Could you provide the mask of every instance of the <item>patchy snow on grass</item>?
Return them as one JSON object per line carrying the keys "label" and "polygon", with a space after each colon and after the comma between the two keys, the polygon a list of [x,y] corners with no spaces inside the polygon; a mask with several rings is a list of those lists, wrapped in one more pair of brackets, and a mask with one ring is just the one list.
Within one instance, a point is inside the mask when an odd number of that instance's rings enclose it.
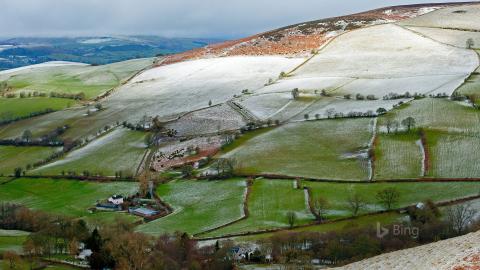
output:
{"label": "patchy snow on grass", "polygon": [[467,40],[471,38],[474,42],[473,48],[480,48],[480,32],[464,31],[457,30],[436,28],[426,27],[406,27],[408,29],[437,41],[443,43],[462,48],[467,48]]}
{"label": "patchy snow on grass", "polygon": [[89,66],[89,64],[73,62],[63,61],[49,61],[51,62],[46,62],[44,63],[26,66],[17,68],[0,71],[0,76],[9,74],[8,75],[19,72],[26,71],[30,71],[41,68],[51,67],[72,66]]}
{"label": "patchy snow on grass", "polygon": [[158,115],[164,117],[183,113],[207,107],[210,100],[214,104],[222,103],[230,99],[235,95],[240,95],[242,90],[247,89],[253,91],[262,87],[271,78],[277,78],[282,71],[287,71],[301,63],[305,59],[280,57],[275,56],[261,57],[226,57],[189,61],[155,68],[147,71],[138,76],[130,83],[121,88],[106,102],[106,106],[117,108],[119,114],[128,119],[139,119],[146,113],[153,116]]}
{"label": "patchy snow on grass", "polygon": [[186,136],[208,134],[239,129],[246,124],[242,116],[229,106],[225,104],[223,104],[186,114],[179,119],[164,126],[167,128],[175,129],[180,136]]}
{"label": "patchy snow on grass", "polygon": [[479,18],[480,18],[480,4],[473,4],[475,5],[470,5],[449,7],[437,10],[416,18],[408,19],[398,23],[402,25],[415,26],[421,26],[441,28],[469,29],[474,30],[480,30]]}
{"label": "patchy snow on grass", "polygon": [[[395,25],[386,24],[353,31],[339,37],[332,42],[320,53],[292,74],[298,78],[335,77],[349,77],[365,79],[398,79],[408,77],[417,83],[415,87],[424,88],[428,91],[432,90],[430,85],[431,80],[424,81],[422,86],[418,80],[419,76],[462,76],[467,77],[478,65],[478,57],[473,51],[447,46],[423,37]],[[387,85],[380,84],[377,91],[383,92]],[[446,77],[445,81],[450,81],[450,77]]]}

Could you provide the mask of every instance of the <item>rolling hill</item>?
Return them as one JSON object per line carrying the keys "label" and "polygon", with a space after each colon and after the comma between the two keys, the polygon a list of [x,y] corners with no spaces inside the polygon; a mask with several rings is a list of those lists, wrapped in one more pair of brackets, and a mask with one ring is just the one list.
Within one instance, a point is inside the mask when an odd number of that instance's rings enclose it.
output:
{"label": "rolling hill", "polygon": [[[7,194],[18,184],[21,188],[16,197],[1,201],[27,202],[33,195],[35,201],[27,206],[47,205],[58,200],[47,191],[54,190],[53,180],[63,185],[68,194],[74,193],[75,182],[86,180],[102,187],[101,192],[93,192],[88,184],[88,202],[74,203],[75,216],[95,220],[97,213],[87,213],[87,206],[108,195],[108,183],[115,187],[112,192],[121,193],[120,186],[108,182],[124,182],[130,195],[135,184],[144,189],[147,181],[154,183],[155,194],[151,200],[162,206],[169,205],[168,215],[155,220],[135,223],[136,231],[154,235],[181,230],[194,238],[206,241],[233,239],[250,243],[267,238],[278,232],[341,232],[347,225],[368,227],[378,221],[393,223],[409,220],[404,209],[429,200],[440,208],[477,199],[480,182],[479,157],[480,85],[479,81],[480,5],[476,2],[447,4],[425,4],[382,8],[357,14],[297,24],[238,40],[211,45],[178,54],[126,61],[105,65],[91,65],[72,62],[50,62],[0,72],[0,184],[0,194]],[[399,191],[398,209],[387,207],[375,199],[379,192],[389,188]],[[345,267],[349,269],[367,268],[372,262],[379,269],[388,269],[388,255]],[[359,215],[349,211],[349,195],[356,193],[367,197]],[[326,225],[320,222],[314,206],[322,197],[329,200]],[[426,253],[431,247],[446,248],[445,242],[415,249]],[[398,252],[409,261],[416,260],[411,251]],[[44,181],[46,191],[36,194],[29,186],[40,188]],[[415,266],[428,269],[436,258]],[[479,238],[477,233],[459,239]],[[407,261],[398,269],[409,269]],[[293,214],[296,218],[292,224],[288,218]],[[450,263],[447,258],[437,263]]]}

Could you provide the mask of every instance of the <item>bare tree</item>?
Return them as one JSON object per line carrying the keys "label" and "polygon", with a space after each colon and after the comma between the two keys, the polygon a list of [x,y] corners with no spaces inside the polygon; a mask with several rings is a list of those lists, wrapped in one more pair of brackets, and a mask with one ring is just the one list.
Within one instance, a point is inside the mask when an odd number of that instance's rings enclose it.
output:
{"label": "bare tree", "polygon": [[237,162],[233,159],[225,158],[220,158],[214,163],[213,167],[215,170],[219,178],[227,178],[232,176],[234,171],[234,168]]}
{"label": "bare tree", "polygon": [[473,220],[477,212],[470,204],[460,204],[458,205],[452,206],[447,209],[446,214],[448,222],[454,232],[458,234],[462,234],[466,230],[468,226]]}
{"label": "bare tree", "polygon": [[326,215],[328,211],[327,208],[329,207],[329,203],[325,198],[321,197],[315,199],[312,206],[312,210],[313,210],[316,217],[319,222],[321,222],[325,220],[326,219]]}
{"label": "bare tree", "polygon": [[293,100],[294,99],[295,100],[299,98],[299,90],[298,88],[294,88],[291,92]]}
{"label": "bare tree", "polygon": [[398,203],[400,196],[400,194],[396,188],[387,188],[382,190],[378,191],[376,195],[378,203],[382,205],[386,210],[390,210]]}
{"label": "bare tree", "polygon": [[348,196],[347,199],[347,203],[351,212],[353,216],[357,216],[357,215],[361,210],[365,208],[367,204],[365,199],[364,199],[362,195],[355,191],[350,191]]}
{"label": "bare tree", "polygon": [[287,212],[287,221],[291,229],[293,227],[295,223],[297,218],[295,212],[291,211]]}
{"label": "bare tree", "polygon": [[29,143],[32,137],[32,133],[31,131],[27,129],[27,130],[24,131],[22,135],[22,139],[26,142],[28,143],[28,141]]}
{"label": "bare tree", "polygon": [[411,130],[415,125],[415,119],[412,117],[408,117],[403,120],[402,120],[401,124],[405,127],[407,128],[407,132],[410,132]]}
{"label": "bare tree", "polygon": [[472,38],[468,38],[470,39],[467,39],[466,44],[467,49],[471,49],[473,48],[475,44],[473,39]]}

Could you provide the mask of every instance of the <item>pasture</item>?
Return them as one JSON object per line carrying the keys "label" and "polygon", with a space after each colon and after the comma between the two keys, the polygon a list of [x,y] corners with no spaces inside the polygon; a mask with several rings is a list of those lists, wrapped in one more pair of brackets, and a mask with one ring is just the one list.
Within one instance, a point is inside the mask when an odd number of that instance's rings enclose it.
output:
{"label": "pasture", "polygon": [[381,190],[388,188],[394,188],[398,191],[400,195],[398,203],[393,207],[404,207],[431,199],[432,201],[437,202],[451,200],[470,196],[477,195],[480,188],[480,182],[459,182],[431,183],[427,182],[409,183],[379,183],[367,184],[363,183],[355,184],[345,184],[312,182],[304,181],[304,185],[311,189],[313,200],[317,198],[325,198],[329,203],[327,217],[332,218],[348,217],[352,215],[349,207],[348,200],[349,196],[356,193],[360,195],[366,203],[365,208],[359,213],[377,212],[385,209],[377,202],[376,193]]}
{"label": "pasture", "polygon": [[374,177],[374,179],[388,179],[417,178],[423,176],[422,171],[423,154],[420,145],[420,137],[417,133],[402,134],[379,134],[377,138],[377,142],[375,146]]}
{"label": "pasture", "polygon": [[201,237],[216,236],[242,232],[248,232],[276,228],[288,227],[287,214],[290,210],[296,214],[296,220],[295,225],[301,225],[313,221],[314,217],[310,212],[308,208],[308,203],[303,189],[298,189],[294,188],[294,180],[254,180],[248,203],[249,214],[248,218],[226,227],[201,235]]}
{"label": "pasture", "polygon": [[4,81],[18,92],[25,91],[35,91],[48,93],[53,92],[72,94],[84,93],[87,99],[93,98],[110,89],[119,85],[140,70],[152,64],[153,59],[147,58],[145,59],[136,59],[112,64],[97,66],[78,64],[74,64],[57,66],[41,65],[0,73],[0,81]]}
{"label": "pasture", "polygon": [[0,175],[13,175],[15,168],[19,167],[25,169],[28,164],[32,165],[36,162],[41,161],[50,156],[56,152],[61,150],[61,147],[42,147],[38,146],[26,147],[4,146],[0,146]]}
{"label": "pasture", "polygon": [[427,148],[430,153],[430,165],[431,169],[428,172],[427,176],[447,178],[463,178],[480,177],[480,168],[478,165],[478,161],[480,157],[479,147],[480,143],[480,139],[477,135],[459,134],[450,134],[439,132],[427,132]]}
{"label": "pasture", "polygon": [[21,117],[26,117],[33,113],[43,112],[48,109],[56,111],[64,109],[71,106],[75,104],[75,101],[69,99],[55,98],[0,98],[0,122]]}
{"label": "pasture", "polygon": [[96,215],[88,212],[89,208],[93,207],[98,200],[106,199],[110,196],[115,194],[130,195],[136,193],[138,188],[138,184],[134,182],[115,182],[103,183],[68,180],[58,180],[43,178],[37,178],[33,179],[25,178],[19,178],[0,186],[0,202],[6,202],[20,204],[30,208],[56,214],[60,214],[73,217],[87,217]]}
{"label": "pasture", "polygon": [[239,173],[255,173],[278,174],[293,176],[345,180],[365,180],[368,176],[368,165],[365,155],[367,146],[371,138],[371,127],[372,119],[363,118],[361,119],[346,119],[311,121],[284,125],[259,135],[246,141],[241,145],[227,153],[225,157],[233,158],[237,161]]}
{"label": "pasture", "polygon": [[232,180],[214,181],[173,181],[166,184],[162,184],[158,187],[157,192],[161,199],[172,206],[175,211],[169,215],[138,227],[138,231],[150,234],[157,235],[164,233],[172,233],[178,231],[186,232],[190,234],[200,233],[206,230],[214,228],[236,220],[242,217],[243,213],[243,200],[246,187],[243,179],[233,179]]}
{"label": "pasture", "polygon": [[136,170],[142,159],[146,150],[144,139],[147,133],[120,128],[116,129],[92,141],[86,145],[69,153],[63,158],[36,169],[31,174],[52,175],[59,175],[63,172],[74,172],[79,175],[86,171],[93,175],[113,176],[117,172],[122,171],[124,176],[136,174]]}

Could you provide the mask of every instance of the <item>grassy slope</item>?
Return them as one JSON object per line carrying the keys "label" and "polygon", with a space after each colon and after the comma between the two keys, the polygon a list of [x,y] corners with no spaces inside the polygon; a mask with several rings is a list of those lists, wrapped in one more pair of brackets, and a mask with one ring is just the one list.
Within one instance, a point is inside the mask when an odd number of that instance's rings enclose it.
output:
{"label": "grassy slope", "polygon": [[100,173],[104,175],[114,175],[116,171],[123,171],[129,174],[134,174],[136,169],[140,162],[146,150],[144,143],[144,137],[146,133],[124,129],[117,129],[91,142],[87,145],[70,153],[63,159],[39,168],[33,171],[34,174],[53,175],[59,175],[63,171],[74,171],[80,175],[85,169],[92,173]]}
{"label": "grassy slope", "polygon": [[377,203],[376,196],[377,191],[390,187],[396,188],[400,193],[400,198],[397,207],[403,207],[430,199],[434,201],[442,201],[465,197],[478,194],[480,187],[480,183],[473,182],[471,183],[466,182],[460,183],[387,183],[365,184],[337,184],[333,183],[303,182],[312,189],[312,193],[313,199],[320,197],[327,199],[330,204],[329,216],[334,218],[351,216],[348,206],[347,199],[350,192],[356,192],[362,196],[367,202],[367,208],[362,212],[373,212],[383,210],[383,207]]}
{"label": "grassy slope", "polygon": [[166,202],[174,207],[175,212],[165,217],[146,224],[139,227],[139,230],[143,232],[156,235],[167,232],[184,231],[193,234],[201,232],[222,225],[240,218],[243,212],[243,196],[245,188],[244,180],[238,179],[233,180],[217,181],[176,181],[161,185],[157,190],[159,196]]}
{"label": "grassy slope", "polygon": [[[472,95],[472,94],[476,95],[480,95],[480,67],[474,72],[477,74],[472,74],[465,83],[461,87],[456,90],[457,93],[464,95]],[[477,104],[479,104],[480,102],[480,98],[478,101],[477,99]],[[480,50],[476,50],[478,51],[476,52],[480,54]]]}
{"label": "grassy slope", "polygon": [[140,70],[146,67],[152,63],[152,58],[138,59],[101,66],[79,66],[71,65],[55,67],[44,67],[31,70],[26,70],[14,73],[12,76],[8,75],[0,76],[0,80],[4,80],[15,89],[20,91],[25,90],[33,90],[45,92],[78,93],[83,92],[87,98],[92,98],[118,85]]}
{"label": "grassy slope", "polygon": [[427,174],[428,176],[439,177],[457,177],[461,178],[480,177],[480,168],[478,165],[478,161],[480,158],[480,138],[477,136],[468,135],[452,134],[434,131],[427,131],[427,143],[430,154],[430,168]]}
{"label": "grassy slope", "polygon": [[[288,231],[289,232],[318,232],[322,233],[324,232],[341,231],[347,228],[356,227],[360,227],[360,228],[376,226],[376,222],[380,222],[384,226],[396,222],[403,217],[401,214],[393,213],[383,213],[377,215],[365,216],[359,217],[353,220],[340,221],[338,222],[321,224],[305,227],[296,228]],[[235,237],[234,240],[240,242],[248,242],[255,241],[271,237],[279,233],[265,233],[261,234],[248,236]]]}
{"label": "grassy slope", "polygon": [[215,236],[241,232],[245,232],[283,227],[288,227],[286,215],[289,211],[295,211],[297,218],[296,225],[304,224],[314,219],[313,215],[309,212],[307,204],[305,200],[304,191],[300,189],[294,189],[292,180],[256,180],[253,185],[248,204],[250,216],[246,219],[234,224],[201,236]]}
{"label": "grassy slope", "polygon": [[356,158],[348,158],[344,157],[355,153],[361,149],[366,147],[370,139],[369,123],[372,119],[343,119],[341,120],[331,120],[304,122],[285,125],[251,139],[247,141],[236,149],[231,151],[226,155],[237,159],[241,171],[248,173],[270,173],[309,177],[339,179],[351,179],[362,180],[367,178],[367,170],[364,162]]}
{"label": "grassy slope", "polygon": [[69,107],[75,103],[75,101],[69,99],[53,98],[13,98],[15,99],[0,98],[0,121],[4,119],[10,119],[18,117],[24,117],[36,112],[42,112],[46,110],[46,109],[59,110]]}
{"label": "grassy slope", "polygon": [[415,100],[410,103],[403,106],[399,109],[393,111],[384,116],[379,118],[379,126],[384,126],[385,120],[387,118],[391,118],[396,120],[400,123],[404,119],[410,116],[416,120],[416,126],[428,129],[447,131],[451,133],[459,133],[480,134],[480,115],[478,111],[470,107],[458,104],[447,99],[433,98],[423,98],[425,99]]}
{"label": "grassy slope", "polygon": [[0,146],[0,174],[8,175],[13,174],[15,168],[20,167],[25,168],[27,164],[32,164],[35,162],[40,161],[46,158],[55,152],[61,150],[61,148],[43,147],[26,147],[4,146]]}
{"label": "grassy slope", "polygon": [[[445,99],[438,99],[424,98],[426,99],[416,100],[400,109],[395,110],[383,117],[379,118],[379,127],[384,129],[384,124],[387,117],[400,121],[411,115],[416,121],[416,126],[424,128],[427,135],[427,147],[429,154],[429,171],[427,171],[427,176],[443,177],[480,177],[480,172],[477,165],[477,161],[480,156],[478,149],[479,141],[478,137],[480,134],[480,112],[470,107]],[[421,160],[421,155],[419,158],[419,148],[413,146],[412,138],[408,144],[406,142],[401,145],[397,142],[391,147],[395,147],[393,159],[398,161],[398,165],[394,162],[389,166],[383,166],[381,158],[376,166],[376,170],[386,170],[387,172],[398,170],[395,166],[403,167],[407,165],[408,170],[403,171],[405,176],[418,174],[418,169],[421,165],[421,161],[413,163],[414,160]],[[391,135],[387,137],[419,137],[415,134],[407,135]],[[382,140],[383,134],[380,137],[380,152]]]}
{"label": "grassy slope", "polygon": [[374,179],[390,179],[413,178],[421,177],[422,157],[421,148],[416,143],[419,139],[418,135],[414,133],[410,134],[392,134],[388,135],[384,134],[380,134],[377,139],[377,143],[375,147],[375,164]]}
{"label": "grassy slope", "polygon": [[133,182],[123,182],[101,183],[87,182],[68,180],[36,179],[29,179],[21,178],[0,186],[0,202],[6,202],[22,204],[30,208],[76,217],[88,217],[96,214],[89,214],[87,209],[93,206],[99,200],[105,199],[114,194],[123,194],[128,195],[137,191],[137,184]]}

